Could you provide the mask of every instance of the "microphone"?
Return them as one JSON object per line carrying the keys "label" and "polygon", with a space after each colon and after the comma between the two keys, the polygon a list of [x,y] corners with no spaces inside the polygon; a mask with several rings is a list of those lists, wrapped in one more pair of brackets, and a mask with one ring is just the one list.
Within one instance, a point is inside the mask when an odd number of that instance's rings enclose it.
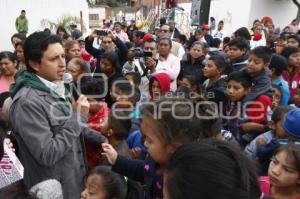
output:
{"label": "microphone", "polygon": [[74,84],[72,75],[69,73],[65,73],[63,76],[63,80],[65,85],[67,88],[71,93],[75,100],[76,102],[77,100],[78,99],[80,95],[75,84]]}

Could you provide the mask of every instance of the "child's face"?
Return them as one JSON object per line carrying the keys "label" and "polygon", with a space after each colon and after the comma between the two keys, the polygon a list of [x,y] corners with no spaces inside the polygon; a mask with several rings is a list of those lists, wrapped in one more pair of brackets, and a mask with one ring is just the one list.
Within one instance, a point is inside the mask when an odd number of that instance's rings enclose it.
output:
{"label": "child's face", "polygon": [[111,63],[108,59],[101,59],[100,65],[101,71],[102,72],[109,77],[114,73],[114,69]]}
{"label": "child's face", "polygon": [[299,45],[298,41],[297,40],[293,38],[289,38],[287,41],[287,46],[292,47],[298,47]]}
{"label": "child's face", "polygon": [[274,88],[275,94],[274,92],[274,97],[272,103],[272,109],[276,109],[274,108],[278,107],[279,103],[280,103],[281,97],[282,95],[280,90],[278,89],[280,88]]}
{"label": "child's face", "polygon": [[155,80],[154,80],[151,87],[152,88],[152,92],[155,93],[160,93],[161,91],[161,89],[159,81]]}
{"label": "child's face", "polygon": [[181,83],[182,85],[183,86],[187,88],[192,89],[192,85],[188,79],[187,78],[183,78]]}
{"label": "child's face", "polygon": [[208,60],[204,68],[203,69],[203,75],[208,78],[213,78],[218,77],[222,74],[221,73],[220,71],[212,60]]}
{"label": "child's face", "polygon": [[191,57],[195,59],[196,59],[202,56],[203,54],[202,48],[201,45],[195,45],[191,48],[190,53]]}
{"label": "child's face", "polygon": [[297,108],[300,108],[300,88],[297,88],[295,94],[293,98],[293,102]]}
{"label": "child's face", "polygon": [[107,193],[104,189],[103,184],[103,180],[101,176],[93,174],[93,175],[88,176],[85,186],[85,188],[83,192],[81,194],[81,199],[108,199],[107,197]]}
{"label": "child's face", "polygon": [[247,67],[247,71],[251,74],[255,74],[261,72],[264,68],[268,66],[268,63],[265,63],[263,59],[258,57],[253,54],[250,54],[250,56],[248,60]]}
{"label": "child's face", "polygon": [[161,165],[163,165],[167,163],[175,150],[174,147],[166,144],[162,141],[162,137],[158,136],[158,132],[159,130],[155,124],[157,122],[152,118],[148,117],[144,117],[141,124],[141,130],[145,138],[144,144],[147,148],[149,153],[154,160]]}
{"label": "child's face", "polygon": [[300,64],[300,52],[296,53],[294,53],[289,56],[288,59],[288,63],[290,67],[298,67]]}
{"label": "child's face", "polygon": [[245,54],[245,50],[239,49],[238,47],[234,46],[229,46],[229,50],[227,54],[229,59],[232,61],[236,60],[240,58]]}
{"label": "child's face", "polygon": [[240,101],[243,97],[249,93],[249,89],[246,89],[241,83],[234,80],[230,80],[227,85],[226,92],[228,97],[231,102],[235,102]]}
{"label": "child's face", "polygon": [[274,158],[271,162],[269,166],[268,173],[269,178],[270,176],[270,181],[272,185],[272,186],[277,187],[283,188],[284,187],[288,188],[295,186],[296,188],[299,184],[300,180],[299,172],[296,167],[293,157],[287,156],[287,153],[284,151],[280,151],[282,152],[277,153]]}

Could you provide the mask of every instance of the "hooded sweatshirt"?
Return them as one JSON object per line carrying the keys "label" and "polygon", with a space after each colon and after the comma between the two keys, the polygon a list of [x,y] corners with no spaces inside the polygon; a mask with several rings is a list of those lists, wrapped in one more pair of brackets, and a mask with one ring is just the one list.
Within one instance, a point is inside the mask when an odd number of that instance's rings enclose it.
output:
{"label": "hooded sweatshirt", "polygon": [[153,94],[152,87],[152,85],[154,80],[158,81],[160,86],[160,94],[163,94],[170,91],[170,84],[171,80],[168,74],[163,72],[159,72],[161,73],[157,73],[153,74],[151,78],[150,77],[149,88],[149,93],[151,97],[152,100],[154,96]]}

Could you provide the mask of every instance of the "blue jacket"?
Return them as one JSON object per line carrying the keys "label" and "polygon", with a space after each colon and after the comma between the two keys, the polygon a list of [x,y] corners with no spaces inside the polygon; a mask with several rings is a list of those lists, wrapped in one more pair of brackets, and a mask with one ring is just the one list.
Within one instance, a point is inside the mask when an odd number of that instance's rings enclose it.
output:
{"label": "blue jacket", "polygon": [[151,155],[147,155],[145,160],[129,159],[120,155],[118,155],[116,162],[113,166],[112,169],[116,172],[127,177],[140,182],[144,183],[144,191],[143,189],[144,194],[143,199],[163,199],[163,171],[158,170],[158,164],[149,156]]}

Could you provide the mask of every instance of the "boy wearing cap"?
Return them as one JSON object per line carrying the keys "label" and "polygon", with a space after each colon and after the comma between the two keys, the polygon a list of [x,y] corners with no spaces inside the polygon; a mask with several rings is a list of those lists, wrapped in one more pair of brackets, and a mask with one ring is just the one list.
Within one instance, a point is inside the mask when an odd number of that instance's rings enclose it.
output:
{"label": "boy wearing cap", "polygon": [[207,44],[210,46],[211,46],[213,41],[213,37],[209,34],[210,30],[210,26],[207,24],[205,24],[201,26],[202,31],[203,29],[204,37],[205,39]]}
{"label": "boy wearing cap", "polygon": [[300,122],[299,124],[300,118],[300,110],[299,108],[295,108],[291,110],[286,114],[286,115],[282,125],[282,130],[286,135],[286,139],[273,139],[270,143],[263,145],[257,147],[257,151],[256,154],[261,164],[262,163],[266,163],[267,166],[269,161],[273,155],[273,152],[282,145],[287,144],[291,142],[299,142],[300,140]]}

